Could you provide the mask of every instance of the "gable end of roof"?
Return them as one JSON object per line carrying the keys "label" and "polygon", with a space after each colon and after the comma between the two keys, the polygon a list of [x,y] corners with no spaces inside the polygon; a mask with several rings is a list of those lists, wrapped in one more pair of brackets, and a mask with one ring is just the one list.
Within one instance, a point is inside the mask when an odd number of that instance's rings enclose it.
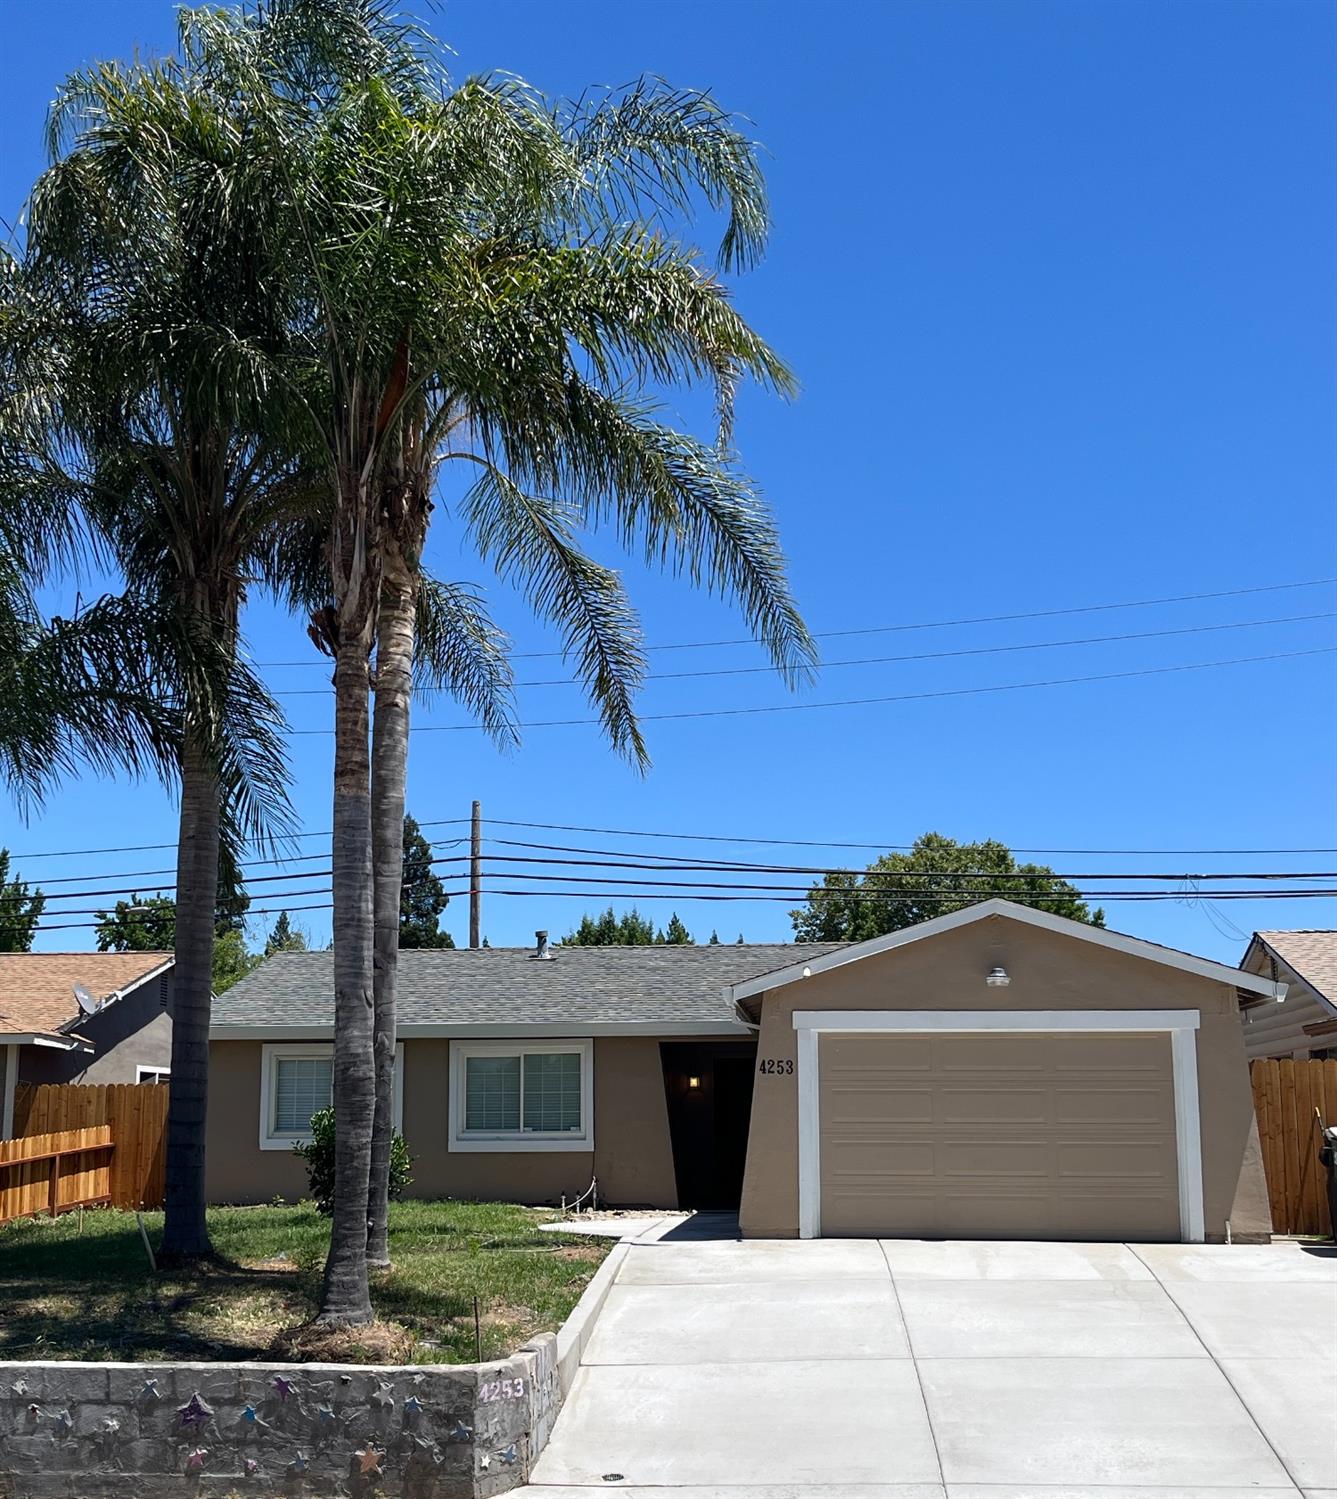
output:
{"label": "gable end of roof", "polygon": [[992,918],[1003,918],[1071,937],[1275,999],[1283,986],[1229,965],[996,897],[807,961],[803,961],[732,985],[725,992],[743,1017],[754,1022],[757,1006],[746,1004],[771,990],[783,987],[824,972]]}

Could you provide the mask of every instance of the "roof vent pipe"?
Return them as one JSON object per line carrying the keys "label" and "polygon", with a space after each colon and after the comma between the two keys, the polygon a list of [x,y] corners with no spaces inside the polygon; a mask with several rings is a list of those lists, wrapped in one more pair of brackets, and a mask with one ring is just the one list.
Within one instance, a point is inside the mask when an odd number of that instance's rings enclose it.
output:
{"label": "roof vent pipe", "polygon": [[549,948],[548,934],[547,930],[536,930],[536,949],[533,955],[536,960],[550,960],[554,956]]}

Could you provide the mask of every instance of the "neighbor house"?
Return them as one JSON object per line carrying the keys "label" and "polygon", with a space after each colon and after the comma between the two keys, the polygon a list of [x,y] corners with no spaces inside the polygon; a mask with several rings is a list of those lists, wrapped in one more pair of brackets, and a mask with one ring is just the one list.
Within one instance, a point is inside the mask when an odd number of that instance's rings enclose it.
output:
{"label": "neighbor house", "polygon": [[12,1134],[14,1095],[19,1083],[125,1083],[166,1081],[170,1067],[172,1030],[170,980],[174,956],[169,952],[0,954],[0,1139]]}
{"label": "neighbor house", "polygon": [[1240,969],[1286,985],[1285,1003],[1278,1007],[1249,994],[1241,999],[1241,1011],[1246,1055],[1250,1059],[1272,1057],[1302,1059],[1337,1057],[1337,931],[1326,930],[1255,931],[1241,961]]}
{"label": "neighbor house", "polygon": [[[1275,1001],[1278,984],[1232,967],[997,899],[860,944],[569,947],[411,951],[400,954],[395,1114],[414,1156],[414,1194],[547,1202],[573,1198],[597,1180],[600,1199],[613,1205],[738,1208],[746,1236],[851,1235],[1198,1240],[1267,1231],[1266,1206],[1237,1004],[1240,993]],[[277,954],[216,1001],[212,1031],[207,1187],[212,1201],[258,1202],[305,1192],[304,1166],[291,1150],[331,1094],[333,1015],[330,953]]]}

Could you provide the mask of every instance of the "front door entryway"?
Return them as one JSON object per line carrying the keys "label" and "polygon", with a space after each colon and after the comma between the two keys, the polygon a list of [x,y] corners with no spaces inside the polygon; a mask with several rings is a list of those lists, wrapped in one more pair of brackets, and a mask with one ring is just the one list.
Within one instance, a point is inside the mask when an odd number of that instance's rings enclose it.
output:
{"label": "front door entryway", "polygon": [[737,1209],[740,1203],[750,1121],[756,1050],[753,1042],[660,1043],[679,1209]]}

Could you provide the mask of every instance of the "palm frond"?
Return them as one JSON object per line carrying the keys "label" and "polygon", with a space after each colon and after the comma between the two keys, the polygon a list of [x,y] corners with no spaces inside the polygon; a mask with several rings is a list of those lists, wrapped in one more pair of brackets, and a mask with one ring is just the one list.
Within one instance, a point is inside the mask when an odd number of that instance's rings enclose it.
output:
{"label": "palm frond", "polygon": [[[624,546],[641,551],[647,563],[686,573],[692,582],[739,604],[755,634],[789,683],[807,680],[818,660],[816,647],[794,600],[775,520],[746,473],[724,460],[716,449],[654,420],[652,406],[605,393],[575,380],[568,387],[569,432],[559,454],[564,468],[561,492],[574,498],[587,525],[616,525]],[[524,483],[524,453],[512,457],[512,468]]]}
{"label": "palm frond", "polygon": [[479,594],[465,584],[443,581],[425,574],[420,578],[415,638],[414,681],[419,693],[445,691],[461,703],[498,745],[519,744],[519,735],[514,718],[513,673],[509,655],[510,638],[493,623]]}
{"label": "palm frond", "polygon": [[573,540],[577,512],[567,505],[523,491],[507,474],[491,464],[483,464],[460,509],[473,544],[505,580],[515,582],[537,614],[558,626],[567,660],[572,661],[613,747],[643,769],[650,761],[634,709],[634,697],[646,673],[640,626],[617,574],[580,552]]}
{"label": "palm frond", "polygon": [[153,772],[166,779],[174,773],[180,746],[180,717],[164,694],[164,684],[154,665],[161,660],[156,638],[166,623],[156,611],[124,598],[102,597],[72,619],[43,620],[12,556],[0,556],[0,698],[6,705],[0,720],[0,779],[23,808],[39,807],[52,786],[85,765],[102,774]]}
{"label": "palm frond", "polygon": [[741,119],[725,112],[708,91],[673,88],[661,79],[647,76],[625,90],[581,101],[559,116],[576,161],[605,220],[692,217],[694,192],[702,194],[712,209],[727,212],[727,225],[718,251],[723,269],[747,269],[762,256],[770,228],[769,208],[757,145],[740,130]]}

